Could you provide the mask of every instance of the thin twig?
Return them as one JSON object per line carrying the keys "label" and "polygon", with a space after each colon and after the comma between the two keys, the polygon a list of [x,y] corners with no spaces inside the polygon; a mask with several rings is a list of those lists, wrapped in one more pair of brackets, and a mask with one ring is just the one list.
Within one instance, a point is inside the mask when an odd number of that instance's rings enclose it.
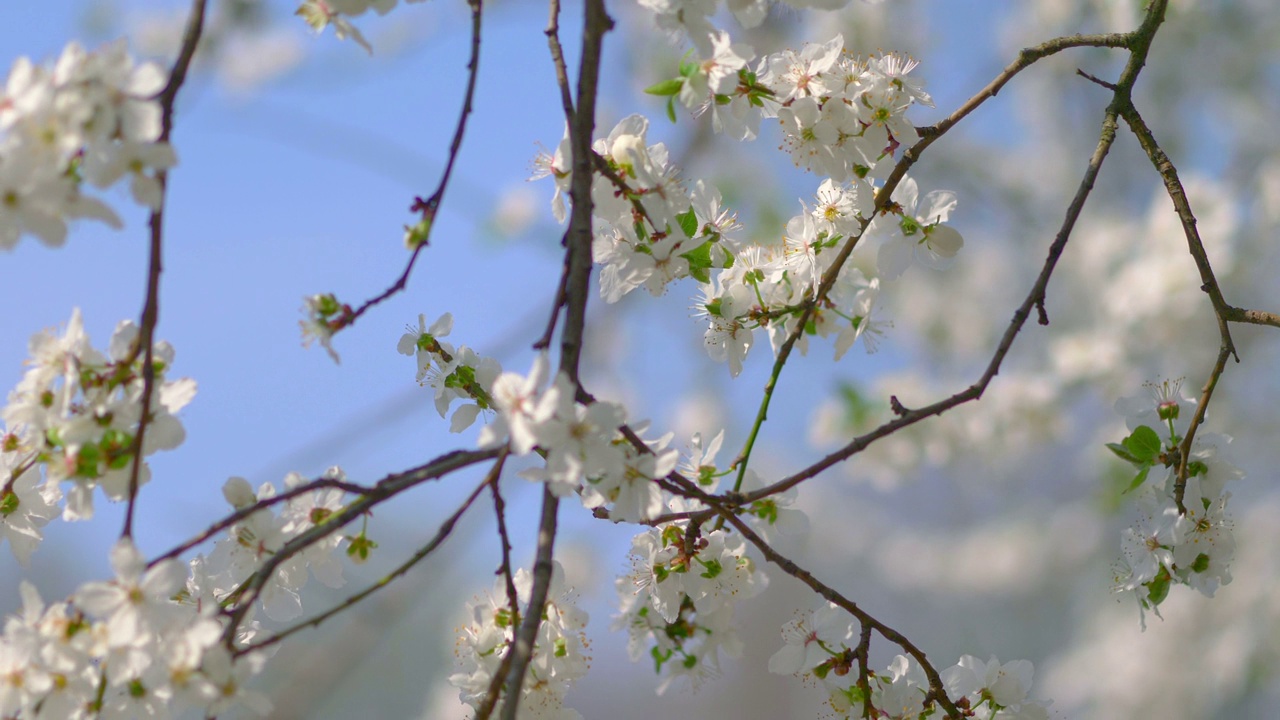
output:
{"label": "thin twig", "polygon": [[1196,431],[1205,419],[1207,408],[1219,379],[1224,371],[1227,359],[1234,351],[1227,345],[1222,345],[1220,349],[1214,365],[1203,388],[1194,414],[1187,431],[1179,447],[1179,461],[1174,486],[1174,499],[1180,513],[1186,515],[1186,508],[1184,504],[1185,491],[1189,469],[1189,460]]}
{"label": "thin twig", "polygon": [[[517,591],[515,587],[510,557],[511,544],[505,521],[505,503],[500,491],[498,477],[495,476],[489,485],[493,498],[502,558],[500,567],[497,572],[503,576],[507,603],[513,623],[519,623],[521,617]],[[483,701],[476,709],[475,720],[488,720],[500,695],[501,686],[505,679],[514,656],[515,636],[513,635],[500,664],[491,680]]]}
{"label": "thin twig", "polygon": [[[816,307],[824,302],[837,281],[845,263],[874,217],[887,211],[891,204],[894,191],[924,150],[987,100],[994,96],[1016,75],[1039,60],[1067,49],[1079,47],[1129,47],[1136,39],[1136,33],[1066,36],[1053,39],[1034,47],[1023,49],[1017,58],[985,87],[947,117],[934,125],[917,129],[920,137],[903,155],[876,194],[875,208],[869,216],[861,219],[859,230],[846,239],[811,297],[798,306],[799,315],[792,330],[778,349],[753,425],[742,450],[729,466],[738,470],[734,485],[735,492],[741,487],[754,445],[767,413],[777,382],[794,346],[802,335]],[[1042,325],[1048,323],[1040,304]]]}
{"label": "thin twig", "polygon": [[552,58],[566,122],[571,122],[575,114],[573,101],[569,86],[568,73],[564,58],[562,46],[559,39],[560,0],[550,0],[548,24],[544,32],[548,40],[549,50]]}
{"label": "thin twig", "polygon": [[[585,4],[582,51],[578,77],[577,104],[569,121],[569,133],[573,156],[573,173],[570,191],[572,210],[567,238],[563,299],[565,318],[561,339],[560,369],[575,387],[581,388],[578,370],[583,341],[592,257],[592,155],[590,146],[595,124],[595,112],[603,36],[614,26],[601,0],[587,0]],[[525,674],[529,665],[552,577],[554,544],[557,521],[558,499],[547,486],[544,491],[532,585],[527,609],[518,630],[510,669],[506,673],[505,692],[507,700],[502,711],[503,720],[515,720]],[[562,78],[562,89],[567,86],[567,78]]]}
{"label": "thin twig", "polygon": [[869,651],[873,628],[869,623],[861,622],[859,643],[855,651],[855,657],[858,663],[858,678],[855,684],[863,694],[863,719],[870,720],[873,716],[874,707],[871,698],[869,658]]}
{"label": "thin twig", "polygon": [[[1154,0],[1140,28],[1119,37],[1126,39],[1120,45],[1130,47],[1130,58],[1117,83],[1113,98],[1104,115],[1099,140],[1060,228],[1050,248],[1043,267],[1029,294],[1015,313],[983,375],[965,390],[922,408],[908,409],[899,404],[895,411],[898,416],[870,432],[854,439],[844,447],[802,470],[769,486],[746,494],[743,501],[748,503],[788,489],[832,466],[864,450],[873,442],[927,418],[941,414],[958,405],[978,399],[998,372],[1016,337],[1033,310],[1037,309],[1042,325],[1048,322],[1044,301],[1049,280],[1091,191],[1099,171],[1114,141],[1120,113],[1128,103],[1132,88],[1144,64],[1156,29],[1163,20],[1166,0]],[[906,152],[885,183],[885,187],[900,180],[907,168],[925,147],[967,112],[958,111],[937,125],[938,133],[922,139]],[[806,314],[781,349],[787,351],[808,318]],[[852,249],[847,242],[836,262],[841,263]],[[966,108],[976,107],[986,90],[966,104]],[[1001,83],[994,81],[988,88],[998,90]],[[829,270],[823,285],[834,278]],[[877,207],[886,199],[877,194]],[[1015,62],[1006,72],[1011,77],[1011,69],[1019,67]]]}
{"label": "thin twig", "polygon": [[717,497],[707,494],[685,479],[675,477],[667,475],[667,480],[681,486],[687,495],[702,501],[718,515],[731,525],[749,542],[756,546],[768,561],[772,562],[788,574],[802,581],[823,598],[846,610],[865,626],[870,626],[884,638],[896,644],[919,663],[929,682],[929,698],[937,701],[951,717],[957,719],[963,716],[947,695],[939,673],[924,653],[905,636],[872,616],[833,588],[823,583],[810,573],[776,550],[753,530],[750,525],[736,515],[733,509],[723,506]]}
{"label": "thin twig", "polygon": [[326,620],[348,609],[409,571],[415,565],[436,550],[452,532],[457,522],[470,507],[486,486],[492,484],[500,473],[506,456],[505,452],[500,454],[489,474],[448,518],[441,524],[433,538],[403,563],[373,584],[327,611],[271,635],[237,650],[235,655],[241,655],[271,646],[304,629],[311,627],[317,627]]}
{"label": "thin twig", "polygon": [[554,571],[554,544],[557,531],[558,499],[551,491],[549,484],[544,484],[541,517],[538,531],[536,557],[533,568],[533,581],[528,605],[515,636],[514,648],[508,654],[512,659],[505,676],[506,700],[502,710],[502,720],[516,720],[525,675],[532,658],[538,630],[546,604]]}
{"label": "thin twig", "polygon": [[1225,368],[1226,358],[1233,355],[1239,363],[1239,357],[1230,333],[1229,320],[1236,308],[1229,305],[1223,296],[1197,228],[1197,221],[1175,167],[1157,141],[1137,109],[1131,101],[1121,109],[1121,115],[1135,135],[1163,182],[1183,228],[1189,251],[1198,269],[1202,282],[1201,289],[1208,294],[1215,313],[1220,339],[1220,351],[1203,389],[1196,411],[1181,442],[1174,487],[1174,500],[1180,512],[1185,515],[1184,495],[1190,464],[1191,448],[1197,431],[1204,419],[1214,389]]}
{"label": "thin twig", "polygon": [[478,75],[481,39],[483,0],[467,0],[472,15],[472,27],[470,57],[467,66],[469,75],[461,111],[450,146],[444,170],[436,188],[426,199],[416,197],[409,211],[420,213],[420,227],[424,228],[418,236],[404,270],[394,283],[378,295],[367,300],[352,312],[343,316],[343,324],[334,331],[350,326],[361,316],[373,307],[405,289],[409,277],[420,253],[426,247],[462,144],[468,119],[473,109],[473,101]]}
{"label": "thin twig", "polygon": [[355,495],[364,495],[370,488],[332,478],[322,477],[315,480],[290,488],[271,497],[259,500],[252,504],[238,509],[215,523],[198,535],[162,554],[151,559],[148,563],[149,568],[165,560],[178,557],[240,521],[257,512],[299,496],[316,490],[329,488],[342,490]]}
{"label": "thin twig", "polygon": [[[132,366],[141,352],[143,359],[143,386],[140,417],[133,443],[133,454],[129,478],[127,503],[121,537],[132,537],[146,430],[151,414],[155,382],[154,351],[154,337],[159,315],[159,280],[162,272],[163,228],[164,209],[167,198],[167,169],[159,168],[154,171],[159,193],[158,203],[149,216],[149,261],[146,295],[140,321],[139,333],[124,364]],[[161,130],[157,144],[168,143],[172,132],[174,107],[178,92],[183,85],[203,31],[206,0],[193,0],[192,8],[188,18],[178,56],[171,70],[165,86],[157,98],[161,111]]]}
{"label": "thin twig", "polygon": [[332,515],[329,522],[309,529],[291,539],[264,560],[261,566],[228,595],[228,600],[237,604],[227,613],[229,622],[223,636],[223,644],[233,649],[235,635],[254,602],[280,565],[312,545],[320,541],[379,504],[414,486],[485,460],[496,458],[501,452],[497,449],[473,451],[454,451],[412,470],[388,476],[366,491],[363,496]]}
{"label": "thin twig", "polygon": [[1232,322],[1265,325],[1276,327],[1280,327],[1280,315],[1264,311],[1231,307],[1226,308],[1226,318]]}

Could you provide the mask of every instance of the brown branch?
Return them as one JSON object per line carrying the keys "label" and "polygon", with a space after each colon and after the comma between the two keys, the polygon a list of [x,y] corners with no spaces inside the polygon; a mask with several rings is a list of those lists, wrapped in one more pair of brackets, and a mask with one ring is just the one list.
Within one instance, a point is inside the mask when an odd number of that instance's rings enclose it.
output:
{"label": "brown branch", "polygon": [[553,553],[557,529],[558,499],[551,491],[549,484],[544,484],[541,516],[538,533],[536,556],[533,568],[533,580],[529,602],[514,639],[514,647],[507,655],[513,659],[505,676],[506,700],[502,710],[502,720],[516,720],[525,675],[532,658],[538,630],[544,612],[554,570]]}
{"label": "brown branch", "polygon": [[223,643],[229,648],[233,647],[236,632],[263,588],[279,566],[303,550],[320,541],[377,505],[414,486],[485,460],[496,458],[501,451],[496,449],[473,451],[454,451],[409,471],[388,476],[366,491],[364,495],[333,515],[327,523],[309,529],[291,539],[264,561],[262,565],[229,594],[227,599],[237,605],[227,613],[229,622],[223,636]]}
{"label": "brown branch", "polygon": [[409,277],[420,253],[426,247],[462,144],[468,119],[473,110],[473,101],[478,75],[478,67],[480,54],[483,0],[466,0],[471,10],[472,22],[470,57],[467,65],[468,79],[461,111],[450,146],[444,170],[436,189],[425,199],[416,196],[409,212],[421,213],[418,227],[423,228],[416,240],[410,256],[402,273],[394,283],[380,294],[367,300],[355,310],[341,317],[341,324],[332,330],[335,332],[351,325],[371,308],[405,289]]}
{"label": "brown branch", "polygon": [[[739,469],[733,490],[740,488],[760,428],[766,418],[772,396],[783,368],[817,306],[825,300],[837,281],[844,265],[874,217],[887,211],[892,203],[892,194],[923,151],[988,99],[994,96],[1017,74],[1039,60],[1067,49],[1078,47],[1103,47],[1126,48],[1138,41],[1140,30],[1132,33],[1093,35],[1078,35],[1056,38],[1034,47],[1022,50],[1017,58],[986,86],[946,118],[932,126],[916,129],[920,136],[917,142],[905,151],[881,187],[877,190],[875,207],[870,216],[861,219],[859,230],[844,241],[831,265],[824,274],[813,296],[798,306],[799,314],[794,327],[779,348],[750,433],[742,450],[730,466]],[[1041,324],[1049,324],[1041,301],[1037,306]]]}
{"label": "brown branch", "polygon": [[896,417],[870,432],[854,439],[844,447],[802,470],[769,486],[746,494],[745,499],[748,503],[788,489],[814,476],[831,466],[863,451],[875,441],[932,416],[939,415],[958,405],[978,399],[998,372],[1015,339],[1034,308],[1042,305],[1049,280],[1094,184],[1099,170],[1114,140],[1117,125],[1115,114],[1108,111],[1103,122],[1100,139],[1059,230],[1051,246],[1039,276],[1023,302],[1016,311],[983,375],[966,389],[938,402],[917,409],[909,409],[898,403],[895,408]]}
{"label": "brown branch", "polygon": [[1280,327],[1280,316],[1269,312],[1257,310],[1245,309],[1230,306],[1225,309],[1225,315],[1228,320],[1232,322],[1252,324],[1266,325],[1274,327]]}
{"label": "brown branch", "polygon": [[[489,485],[492,493],[502,556],[501,565],[497,572],[503,576],[508,607],[512,614],[512,621],[518,623],[521,617],[518,596],[514,583],[510,557],[511,544],[505,521],[505,505],[496,476]],[[514,634],[500,663],[492,678],[483,701],[476,711],[475,720],[488,720],[500,695],[500,690],[508,672],[514,655],[515,639]]]}
{"label": "brown branch", "polygon": [[1225,301],[1197,229],[1197,221],[1175,167],[1158,143],[1139,112],[1126,97],[1126,102],[1120,106],[1120,114],[1131,129],[1162,179],[1181,223],[1190,253],[1200,274],[1203,291],[1208,294],[1215,311],[1222,343],[1235,354],[1226,316],[1231,306]]}
{"label": "brown branch", "polygon": [[1202,282],[1201,289],[1208,294],[1213,307],[1220,337],[1220,351],[1202,391],[1196,411],[1180,444],[1174,487],[1174,500],[1180,512],[1186,514],[1184,499],[1192,446],[1197,430],[1205,418],[1208,404],[1229,356],[1234,356],[1238,364],[1239,359],[1229,328],[1229,321],[1246,313],[1226,303],[1197,229],[1197,221],[1175,167],[1159,144],[1131,100],[1120,110],[1122,115],[1163,181],[1184,231],[1189,251],[1198,269]]}
{"label": "brown branch", "polygon": [[569,79],[559,35],[560,0],[550,0],[548,24],[544,32],[547,37],[550,52],[554,66],[563,109],[567,123],[572,121],[575,115],[573,101],[569,87]]}
{"label": "brown branch", "polygon": [[[1099,171],[1114,141],[1120,113],[1130,103],[1130,94],[1148,54],[1152,38],[1163,19],[1167,0],[1153,0],[1140,28],[1119,37],[1125,40],[1117,45],[1130,48],[1130,57],[1116,85],[1112,100],[1104,115],[1099,140],[1038,277],[1027,297],[1015,313],[983,375],[966,389],[942,400],[921,408],[909,409],[897,403],[894,410],[897,417],[866,434],[855,438],[844,447],[804,469],[765,488],[746,494],[743,501],[748,503],[788,489],[832,466],[864,450],[873,442],[927,418],[941,414],[958,405],[978,399],[998,372],[1016,337],[1035,307],[1042,325],[1048,323],[1044,302],[1048,283],[1094,184]],[[877,212],[921,151],[987,97],[994,94],[1018,69],[1021,61],[1030,51],[1024,50],[1019,61],[1010,66],[1000,77],[950,117],[936,125],[936,133],[928,135],[907,150],[883,186],[890,189],[877,193]],[[824,278],[820,293],[834,283],[834,274],[852,250],[853,241],[843,247],[835,263]],[[808,310],[782,347],[782,351],[789,351],[807,319]]]}
{"label": "brown branch", "polygon": [[873,627],[869,623],[860,622],[860,638],[854,654],[858,664],[858,677],[856,684],[863,696],[863,720],[871,720],[875,709],[872,704],[870,683],[869,652]]}
{"label": "brown branch", "polygon": [[470,507],[485,487],[495,483],[505,461],[506,453],[502,452],[498,457],[488,475],[450,516],[441,524],[433,538],[403,563],[375,583],[355,594],[331,609],[237,650],[235,655],[241,655],[271,646],[304,629],[311,627],[317,627],[326,620],[351,607],[406,573],[414,566],[437,549],[452,532],[457,522]]}
{"label": "brown branch", "polygon": [[[595,122],[595,112],[603,36],[614,26],[601,0],[587,0],[585,4],[582,49],[577,88],[577,104],[568,120],[573,159],[573,174],[570,192],[573,207],[568,230],[563,287],[564,325],[561,338],[560,370],[579,389],[579,363],[583,342],[591,266],[592,218],[591,186],[593,177],[591,143]],[[503,720],[515,720],[525,675],[530,662],[552,579],[554,542],[557,524],[558,498],[544,486],[542,509],[529,603],[518,630],[510,668],[506,674]],[[563,95],[567,97],[567,78],[557,68]],[[566,113],[572,107],[566,99]],[[556,47],[553,43],[553,60]]]}
{"label": "brown branch", "polygon": [[1233,352],[1229,346],[1223,345],[1220,349],[1214,365],[1203,388],[1194,414],[1187,431],[1179,447],[1179,460],[1174,487],[1174,499],[1180,513],[1186,515],[1186,508],[1184,504],[1185,490],[1189,468],[1189,460],[1192,444],[1198,427],[1203,423],[1214,389],[1225,368],[1227,359]]}
{"label": "brown branch", "polygon": [[[167,169],[159,168],[154,171],[159,191],[159,205],[150,213],[149,224],[150,245],[146,295],[140,321],[139,333],[124,364],[131,366],[141,352],[143,357],[141,410],[136,433],[133,440],[133,455],[130,471],[127,503],[121,537],[132,537],[146,430],[150,419],[155,384],[154,349],[154,337],[159,315],[159,280],[162,272],[163,228],[164,209],[167,196]],[[174,107],[178,92],[183,85],[203,31],[206,0],[193,0],[177,59],[157,100],[161,110],[161,131],[156,143],[163,144],[168,142],[172,132]]]}
{"label": "brown branch", "polygon": [[322,477],[294,487],[268,498],[260,500],[248,506],[238,509],[212,525],[198,535],[149,561],[148,568],[168,559],[175,558],[206,541],[222,531],[236,524],[254,513],[315,490],[329,488],[340,489],[345,492],[357,495],[364,495],[369,488],[331,478]]}
{"label": "brown branch", "polygon": [[947,695],[939,673],[928,659],[925,653],[901,633],[870,615],[833,588],[823,583],[809,572],[781,554],[751,529],[749,525],[730,510],[716,507],[715,498],[704,495],[705,501],[715,508],[718,515],[730,524],[760,551],[766,559],[808,586],[821,597],[847,611],[861,622],[864,629],[870,627],[887,640],[899,646],[919,663],[929,682],[928,697],[938,702],[951,718],[958,719],[964,717]]}

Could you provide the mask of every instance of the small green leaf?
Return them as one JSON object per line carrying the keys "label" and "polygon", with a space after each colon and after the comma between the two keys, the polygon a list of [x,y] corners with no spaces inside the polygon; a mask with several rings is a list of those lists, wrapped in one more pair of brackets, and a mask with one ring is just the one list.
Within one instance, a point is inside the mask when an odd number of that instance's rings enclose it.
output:
{"label": "small green leaf", "polygon": [[689,50],[681,60],[678,67],[678,71],[681,76],[686,78],[694,74],[699,69],[699,64],[690,61],[689,59],[692,55],[693,50]]}
{"label": "small green leaf", "polygon": [[1143,425],[1134,430],[1123,442],[1125,446],[1135,458],[1142,462],[1148,462],[1154,460],[1162,450],[1162,445],[1159,437],[1155,431],[1147,426]]}
{"label": "small green leaf", "polygon": [[711,247],[712,243],[708,241],[689,251],[679,255],[688,261],[690,275],[702,283],[710,283],[709,269],[713,266],[711,255]]}
{"label": "small green leaf", "polygon": [[1196,573],[1203,573],[1209,569],[1210,559],[1208,555],[1203,552],[1196,557],[1191,566],[1191,570]]}
{"label": "small green leaf", "polygon": [[1149,462],[1142,465],[1140,470],[1125,490],[1120,494],[1125,494],[1140,487],[1147,477],[1152,466]]}
{"label": "small green leaf", "polygon": [[412,226],[405,225],[405,233],[404,242],[407,249],[413,250],[427,243],[429,238],[432,226],[432,219],[428,217],[424,217]]}
{"label": "small green leaf", "polygon": [[649,87],[644,90],[645,93],[658,96],[672,96],[678,94],[684,85],[685,79],[682,77],[662,81]]}
{"label": "small green leaf", "polygon": [[673,650],[663,650],[656,646],[651,648],[650,652],[655,662],[655,673],[660,673],[662,666],[673,655]]}
{"label": "small green leaf", "polygon": [[20,501],[16,493],[11,490],[7,490],[0,494],[0,517],[6,517],[12,514],[20,506]]}
{"label": "small green leaf", "polygon": [[1171,578],[1167,571],[1163,567],[1157,577],[1147,583],[1146,586],[1149,590],[1147,601],[1153,606],[1157,606],[1166,599],[1170,589],[1171,583]]}
{"label": "small green leaf", "polygon": [[1117,443],[1107,443],[1105,446],[1121,459],[1138,466],[1142,465],[1142,462],[1137,459],[1124,445]]}
{"label": "small green leaf", "polygon": [[692,238],[697,234],[698,228],[698,223],[696,214],[691,206],[688,211],[675,215],[681,229],[687,237]]}
{"label": "small green leaf", "polygon": [[666,106],[666,113],[668,118],[674,125],[677,121],[674,104],[674,95],[668,99]]}

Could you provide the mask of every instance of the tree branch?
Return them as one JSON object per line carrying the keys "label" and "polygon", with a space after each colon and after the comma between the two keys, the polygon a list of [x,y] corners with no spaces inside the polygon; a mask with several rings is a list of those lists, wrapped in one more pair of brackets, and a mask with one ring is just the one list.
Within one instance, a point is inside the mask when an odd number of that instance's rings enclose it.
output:
{"label": "tree branch", "polygon": [[480,54],[483,0],[466,0],[471,10],[472,24],[470,58],[467,65],[468,79],[461,111],[450,146],[444,170],[436,189],[425,199],[416,196],[410,208],[410,212],[420,213],[419,224],[409,233],[413,241],[411,254],[402,273],[394,283],[379,295],[367,300],[355,310],[343,316],[338,327],[332,328],[335,332],[351,325],[371,308],[405,289],[409,277],[420,253],[428,244],[429,238],[462,144],[468,119],[473,110],[473,101],[478,75],[478,67]]}
{"label": "tree branch", "polygon": [[[132,537],[136,503],[139,486],[145,435],[151,413],[155,382],[155,371],[153,354],[154,337],[159,315],[159,282],[162,271],[163,229],[164,210],[167,197],[167,169],[159,168],[154,171],[159,191],[159,204],[149,215],[149,260],[146,295],[135,342],[123,364],[131,367],[140,353],[143,357],[143,388],[139,421],[133,444],[133,455],[129,479],[127,503],[121,537]],[[206,0],[193,0],[192,8],[188,18],[178,56],[163,89],[157,99],[161,109],[161,131],[156,143],[168,143],[172,131],[174,107],[177,95],[185,80],[203,30]]]}

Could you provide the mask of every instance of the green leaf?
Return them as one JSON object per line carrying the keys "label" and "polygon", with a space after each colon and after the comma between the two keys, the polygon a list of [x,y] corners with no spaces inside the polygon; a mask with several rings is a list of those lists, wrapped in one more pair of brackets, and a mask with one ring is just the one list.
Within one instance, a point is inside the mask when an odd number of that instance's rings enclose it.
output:
{"label": "green leaf", "polygon": [[670,659],[673,653],[673,650],[667,650],[665,651],[656,646],[651,648],[650,652],[655,662],[655,673],[660,673],[663,664]]}
{"label": "green leaf", "polygon": [[649,87],[644,90],[645,93],[658,96],[672,96],[678,94],[684,85],[685,79],[682,77],[662,81]]}
{"label": "green leaf", "polygon": [[[711,247],[712,243],[708,241],[689,251],[679,255],[688,261],[689,267],[689,274],[700,282],[705,283],[710,283],[709,269],[713,266],[711,255]],[[684,221],[680,220],[683,228]]]}
{"label": "green leaf", "polygon": [[1125,446],[1135,458],[1142,462],[1148,462],[1154,460],[1162,450],[1162,444],[1156,432],[1148,426],[1143,425],[1134,430],[1123,442]]}
{"label": "green leaf", "polygon": [[1191,566],[1191,570],[1196,573],[1203,573],[1209,569],[1210,559],[1208,555],[1203,552],[1196,557]]}
{"label": "green leaf", "polygon": [[696,214],[691,206],[686,212],[675,215],[681,229],[687,237],[694,238],[698,230],[698,223]]}
{"label": "green leaf", "polygon": [[428,217],[424,217],[418,221],[415,225],[411,226],[406,225],[404,241],[407,249],[413,250],[422,245],[427,244],[432,226],[432,219]]}
{"label": "green leaf", "polygon": [[1138,466],[1144,464],[1136,458],[1124,445],[1117,443],[1107,443],[1105,446],[1121,459]]}
{"label": "green leaf", "polygon": [[674,104],[674,97],[670,97],[666,105],[666,113],[668,118],[674,125],[677,121]]}
{"label": "green leaf", "polygon": [[678,73],[683,77],[688,77],[694,74],[699,69],[699,64],[689,60],[693,53],[692,49],[684,55],[678,66]]}
{"label": "green leaf", "polygon": [[1157,577],[1147,583],[1146,586],[1149,590],[1147,601],[1153,606],[1157,606],[1166,599],[1170,589],[1171,583],[1171,576],[1163,567]]}
{"label": "green leaf", "polygon": [[11,490],[7,490],[0,494],[0,517],[7,517],[17,510],[20,504],[20,501],[16,493]]}
{"label": "green leaf", "polygon": [[1121,494],[1125,494],[1140,487],[1147,477],[1152,466],[1149,462],[1142,465],[1139,472]]}

